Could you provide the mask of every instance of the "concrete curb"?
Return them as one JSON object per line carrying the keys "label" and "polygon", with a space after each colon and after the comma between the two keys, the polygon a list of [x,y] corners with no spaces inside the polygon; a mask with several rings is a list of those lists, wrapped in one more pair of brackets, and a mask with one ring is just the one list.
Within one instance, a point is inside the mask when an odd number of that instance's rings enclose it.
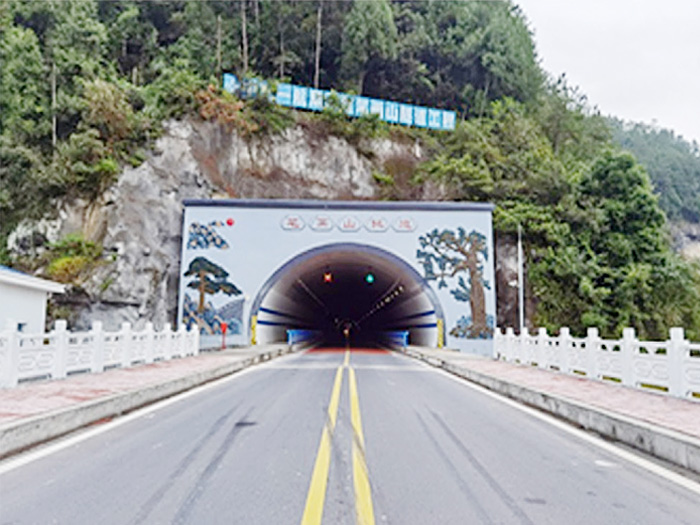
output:
{"label": "concrete curb", "polygon": [[59,437],[104,419],[115,417],[235,373],[251,366],[294,351],[286,346],[281,346],[205,371],[152,385],[142,389],[134,390],[79,404],[68,408],[10,422],[0,426],[0,460],[28,448]]}
{"label": "concrete curb", "polygon": [[563,420],[607,438],[629,445],[639,450],[696,473],[700,473],[700,440],[675,431],[633,419],[595,407],[526,387],[521,386],[477,372],[410,348],[403,351],[409,356],[420,360],[512,399],[554,415]]}

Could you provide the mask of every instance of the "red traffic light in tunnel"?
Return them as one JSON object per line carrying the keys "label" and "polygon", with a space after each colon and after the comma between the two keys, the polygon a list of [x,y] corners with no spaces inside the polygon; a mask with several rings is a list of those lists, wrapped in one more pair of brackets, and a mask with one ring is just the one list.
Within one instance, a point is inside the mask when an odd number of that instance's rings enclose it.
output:
{"label": "red traffic light in tunnel", "polygon": [[331,272],[330,271],[326,271],[323,275],[323,282],[326,283],[331,283],[333,280],[333,276]]}

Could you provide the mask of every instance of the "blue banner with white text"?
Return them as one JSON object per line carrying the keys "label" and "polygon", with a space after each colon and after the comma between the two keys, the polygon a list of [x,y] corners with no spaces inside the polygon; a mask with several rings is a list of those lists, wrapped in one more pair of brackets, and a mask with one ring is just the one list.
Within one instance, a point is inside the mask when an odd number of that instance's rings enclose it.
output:
{"label": "blue banner with white text", "polygon": [[231,74],[223,74],[223,89],[246,99],[266,95],[281,106],[314,111],[323,111],[329,104],[329,98],[334,95],[348,116],[357,117],[368,115],[377,115],[379,119],[389,123],[447,131],[454,130],[456,126],[456,112],[401,103],[331,91],[317,89],[285,83],[278,84],[275,96],[269,93],[268,82],[257,79],[245,79],[241,81]]}

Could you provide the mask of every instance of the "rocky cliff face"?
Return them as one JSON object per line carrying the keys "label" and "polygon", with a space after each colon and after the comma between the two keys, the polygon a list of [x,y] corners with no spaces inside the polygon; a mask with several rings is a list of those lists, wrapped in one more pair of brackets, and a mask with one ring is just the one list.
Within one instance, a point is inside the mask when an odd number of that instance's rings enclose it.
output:
{"label": "rocky cliff face", "polygon": [[671,234],[673,239],[674,247],[681,255],[687,259],[691,259],[700,260],[700,223],[677,222],[670,225]]}
{"label": "rocky cliff face", "polygon": [[[70,233],[81,233],[85,238],[102,244],[111,261],[97,267],[79,289],[60,300],[71,305],[74,312],[73,328],[86,328],[93,320],[101,320],[107,329],[116,329],[122,321],[138,325],[150,320],[158,326],[175,319],[182,224],[183,199],[203,198],[267,198],[372,199],[377,197],[379,190],[373,178],[373,171],[384,172],[385,165],[400,159],[403,164],[415,164],[421,160],[420,146],[383,139],[363,144],[361,150],[336,137],[315,138],[310,131],[301,127],[292,128],[279,135],[245,140],[216,124],[198,121],[170,121],[145,162],[136,168],[126,168],[115,185],[93,203],[78,201],[58,204],[57,218],[20,226],[10,239],[10,248],[19,254],[31,249],[36,238],[55,241]],[[439,198],[439,189],[424,187],[414,198]]]}

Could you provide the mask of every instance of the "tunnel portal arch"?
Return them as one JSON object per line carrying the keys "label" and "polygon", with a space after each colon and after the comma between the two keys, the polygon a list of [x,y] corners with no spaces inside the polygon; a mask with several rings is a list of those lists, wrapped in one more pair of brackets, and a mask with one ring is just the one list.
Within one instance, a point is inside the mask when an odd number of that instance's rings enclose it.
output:
{"label": "tunnel portal arch", "polygon": [[261,344],[278,341],[289,328],[312,328],[326,332],[324,339],[330,342],[339,338],[343,322],[350,322],[354,329],[353,338],[359,344],[377,341],[380,332],[397,330],[409,332],[409,340],[412,344],[436,347],[444,337],[444,313],[437,295],[421,275],[403,259],[380,247],[350,242],[336,242],[312,248],[285,261],[260,288],[252,303],[250,327],[255,327],[254,338]]}

